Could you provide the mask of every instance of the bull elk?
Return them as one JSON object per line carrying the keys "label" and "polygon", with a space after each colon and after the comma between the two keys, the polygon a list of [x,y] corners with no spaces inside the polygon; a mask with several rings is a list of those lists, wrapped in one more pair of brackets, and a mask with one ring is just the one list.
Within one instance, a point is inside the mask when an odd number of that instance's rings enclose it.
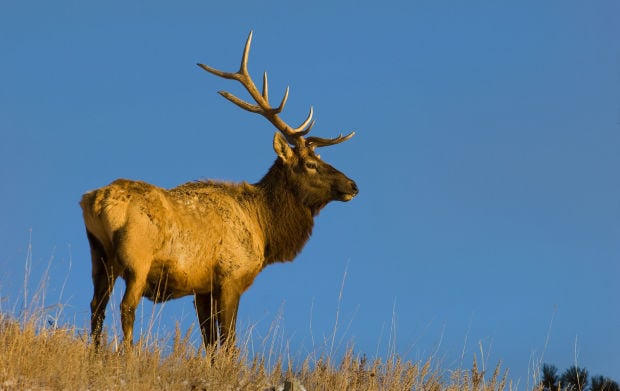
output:
{"label": "bull elk", "polygon": [[269,103],[267,74],[263,76],[262,92],[258,90],[248,72],[247,65],[252,36],[251,32],[246,42],[239,71],[234,73],[224,72],[202,64],[197,64],[206,71],[222,78],[236,80],[242,84],[256,103],[251,104],[225,91],[219,93],[243,109],[263,116],[278,129],[272,142],[277,158],[264,177],[256,184],[219,182],[212,180],[189,182],[171,189],[165,189],[140,181],[119,179],[106,186],[84,194],[80,202],[91,252],[94,292],[91,303],[91,336],[95,345],[99,344],[106,308],[116,279],[120,276],[125,280],[126,288],[120,304],[121,322],[125,344],[132,345],[136,307],[143,296],[157,303],[189,295],[194,295],[195,306],[205,346],[234,340],[236,318],[241,295],[253,282],[258,273],[269,264],[293,260],[311,236],[315,216],[331,201],[349,201],[359,193],[356,183],[321,159],[315,152],[315,148],[338,144],[351,138],[354,133],[334,138],[305,137],[314,125],[312,107],[306,120],[297,128],[292,128],[279,117],[288,98],[288,87],[279,106],[274,108]]}

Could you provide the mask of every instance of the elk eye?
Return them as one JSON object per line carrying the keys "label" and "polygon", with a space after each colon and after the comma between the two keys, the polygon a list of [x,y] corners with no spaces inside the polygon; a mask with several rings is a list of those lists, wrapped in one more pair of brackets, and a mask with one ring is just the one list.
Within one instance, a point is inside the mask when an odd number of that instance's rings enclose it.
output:
{"label": "elk eye", "polygon": [[305,163],[305,165],[306,169],[311,170],[316,170],[317,168],[317,164],[314,162],[309,161]]}

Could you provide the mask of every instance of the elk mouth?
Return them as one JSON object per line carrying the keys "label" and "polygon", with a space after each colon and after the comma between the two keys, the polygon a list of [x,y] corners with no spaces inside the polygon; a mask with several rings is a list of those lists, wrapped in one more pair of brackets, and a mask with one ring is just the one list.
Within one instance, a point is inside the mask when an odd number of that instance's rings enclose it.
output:
{"label": "elk mouth", "polygon": [[349,189],[345,190],[337,190],[337,200],[345,202],[347,202],[353,199],[359,192],[358,188],[355,182],[351,181],[348,185]]}
{"label": "elk mouth", "polygon": [[355,193],[340,193],[339,196],[339,200],[345,202],[347,202],[353,199],[357,194],[357,192]]}

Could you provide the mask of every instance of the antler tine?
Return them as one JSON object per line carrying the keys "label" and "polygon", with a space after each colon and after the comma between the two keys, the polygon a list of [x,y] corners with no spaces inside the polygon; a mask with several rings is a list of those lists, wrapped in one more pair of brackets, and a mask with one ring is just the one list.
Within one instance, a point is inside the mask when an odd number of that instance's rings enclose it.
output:
{"label": "antler tine", "polygon": [[258,105],[251,104],[245,101],[226,91],[218,91],[219,94],[230,101],[243,109],[254,113],[263,114],[264,110]]}
{"label": "antler tine", "polygon": [[308,134],[314,125],[316,121],[312,119],[313,113],[313,109],[311,105],[309,114],[305,121],[296,128],[292,129],[289,128],[288,132],[284,132],[287,139],[292,145],[297,145],[296,140],[301,140],[303,145],[308,145],[304,137],[304,136]]}
{"label": "antler tine", "polygon": [[275,109],[273,109],[274,114],[279,114],[284,108],[288,99],[289,92],[290,88],[287,86],[283,97],[279,106]]}
{"label": "antler tine", "polygon": [[354,131],[345,136],[344,137],[341,133],[338,137],[332,138],[308,137],[306,140],[306,146],[313,148],[319,147],[323,147],[338,144],[348,140],[354,136],[355,132]]}
{"label": "antler tine", "polygon": [[309,113],[307,117],[302,124],[300,124],[297,128],[293,129],[293,132],[301,136],[304,136],[309,133],[310,129],[314,126],[315,120],[312,119],[313,115],[313,108],[311,105]]}
{"label": "antler tine", "polygon": [[[198,63],[197,65],[210,73],[220,77],[239,81],[256,101],[257,105],[249,103],[226,91],[218,91],[220,95],[221,95],[233,103],[245,110],[255,113],[263,114],[264,112],[261,102],[256,96],[258,93],[250,76],[247,69],[247,65],[252,37],[252,32],[250,32],[244,48],[244,50],[239,71],[235,73],[221,71],[204,64]],[[264,84],[264,92],[266,95],[266,84]],[[264,79],[266,82],[266,73]]]}
{"label": "antler tine", "polygon": [[216,69],[204,64],[198,63],[197,65],[210,73],[223,78],[230,79],[239,80],[239,74],[235,73],[224,72]]}
{"label": "antler tine", "polygon": [[262,95],[265,100],[266,101],[268,102],[269,101],[268,96],[268,85],[267,72],[264,72],[263,77],[263,82]]}
{"label": "antler tine", "polygon": [[244,47],[239,73],[245,75],[249,75],[248,71],[247,66],[251,44],[252,39],[253,31],[250,31]]}

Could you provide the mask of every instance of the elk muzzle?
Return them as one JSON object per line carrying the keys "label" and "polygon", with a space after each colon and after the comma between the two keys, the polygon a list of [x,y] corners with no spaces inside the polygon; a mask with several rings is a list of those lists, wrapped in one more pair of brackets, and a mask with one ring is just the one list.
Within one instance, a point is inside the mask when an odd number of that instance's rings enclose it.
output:
{"label": "elk muzzle", "polygon": [[347,202],[354,198],[359,192],[357,185],[353,180],[346,178],[346,180],[339,182],[334,190],[335,190],[336,200]]}

